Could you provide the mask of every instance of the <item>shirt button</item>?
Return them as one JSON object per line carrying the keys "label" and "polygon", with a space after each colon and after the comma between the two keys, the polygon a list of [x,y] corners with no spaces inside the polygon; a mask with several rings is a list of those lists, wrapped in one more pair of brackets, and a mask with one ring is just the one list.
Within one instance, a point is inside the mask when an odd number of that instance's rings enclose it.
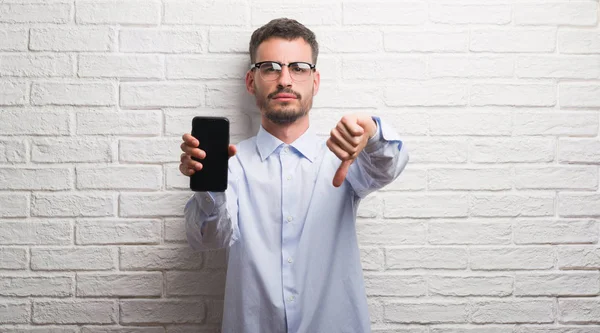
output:
{"label": "shirt button", "polygon": [[292,176],[290,175],[289,174],[286,178],[288,181],[292,179]]}
{"label": "shirt button", "polygon": [[290,301],[294,301],[295,299],[295,297],[293,296],[289,296],[288,300]]}
{"label": "shirt button", "polygon": [[289,262],[287,263],[292,263],[293,261],[291,257],[290,258],[289,257],[287,261]]}
{"label": "shirt button", "polygon": [[211,202],[211,198],[209,197],[205,197],[205,201],[207,202]]}
{"label": "shirt button", "polygon": [[287,219],[288,222],[290,222],[294,219],[293,218],[292,216],[288,216]]}
{"label": "shirt button", "polygon": [[284,153],[288,153],[289,152],[289,148],[287,147],[284,148]]}

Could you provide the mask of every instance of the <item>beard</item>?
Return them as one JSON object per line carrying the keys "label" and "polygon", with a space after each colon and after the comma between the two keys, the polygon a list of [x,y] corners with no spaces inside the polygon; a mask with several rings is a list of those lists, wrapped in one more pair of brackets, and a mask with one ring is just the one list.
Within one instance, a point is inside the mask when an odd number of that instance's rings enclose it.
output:
{"label": "beard", "polygon": [[[266,118],[272,122],[279,125],[286,125],[294,123],[297,120],[307,115],[312,105],[312,94],[307,98],[302,98],[302,95],[288,88],[279,87],[276,91],[269,94],[265,97],[257,96],[257,105]],[[278,102],[278,104],[274,104],[272,98],[276,95],[281,93],[287,93],[295,95],[297,99],[289,102]]]}

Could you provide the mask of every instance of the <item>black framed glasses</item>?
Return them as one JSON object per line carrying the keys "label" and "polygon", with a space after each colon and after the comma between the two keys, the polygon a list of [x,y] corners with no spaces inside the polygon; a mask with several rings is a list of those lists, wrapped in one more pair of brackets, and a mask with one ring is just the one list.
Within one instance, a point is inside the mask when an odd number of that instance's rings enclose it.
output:
{"label": "black framed glasses", "polygon": [[289,68],[290,75],[293,80],[298,82],[307,80],[311,75],[312,71],[314,71],[316,66],[312,64],[305,62],[293,62],[286,64],[273,61],[264,61],[262,62],[258,62],[250,65],[250,70],[258,69],[258,73],[259,72],[262,79],[266,81],[273,81],[278,79],[281,75],[282,70],[285,65]]}

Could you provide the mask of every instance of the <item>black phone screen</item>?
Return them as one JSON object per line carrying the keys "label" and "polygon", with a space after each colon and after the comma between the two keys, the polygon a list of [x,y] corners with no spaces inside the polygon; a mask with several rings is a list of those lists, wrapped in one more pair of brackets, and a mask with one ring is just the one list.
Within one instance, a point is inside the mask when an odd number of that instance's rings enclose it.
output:
{"label": "black phone screen", "polygon": [[229,122],[227,118],[219,117],[194,117],[192,121],[192,134],[199,142],[199,148],[206,152],[206,157],[202,161],[193,157],[193,159],[199,161],[204,167],[200,170],[195,172],[190,178],[190,189],[194,191],[207,191],[222,192],[227,189],[229,132]]}

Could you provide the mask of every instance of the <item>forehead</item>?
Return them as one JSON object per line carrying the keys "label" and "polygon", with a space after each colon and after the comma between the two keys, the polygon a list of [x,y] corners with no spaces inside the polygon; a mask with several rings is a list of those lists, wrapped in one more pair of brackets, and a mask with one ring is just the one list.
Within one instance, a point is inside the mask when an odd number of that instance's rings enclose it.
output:
{"label": "forehead", "polygon": [[302,38],[298,38],[291,40],[289,40],[277,37],[272,37],[262,42],[257,48],[256,61],[257,62],[270,60],[285,63],[299,61],[312,62],[312,50],[309,44]]}

